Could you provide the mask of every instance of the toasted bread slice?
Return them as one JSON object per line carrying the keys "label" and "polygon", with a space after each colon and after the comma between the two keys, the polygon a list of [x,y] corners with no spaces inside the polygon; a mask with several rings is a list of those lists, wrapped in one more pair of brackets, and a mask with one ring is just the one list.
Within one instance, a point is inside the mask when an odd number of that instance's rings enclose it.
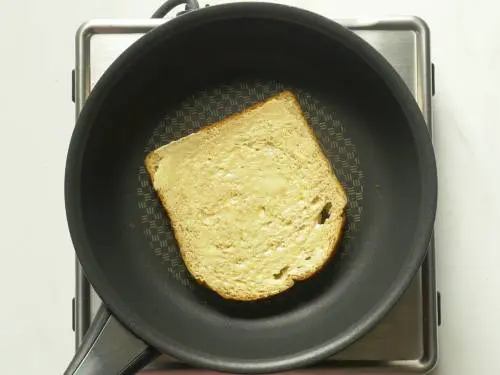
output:
{"label": "toasted bread slice", "polygon": [[197,281],[204,284],[226,299],[251,301],[271,296],[291,288],[296,280],[307,279],[319,270],[332,255],[341,236],[347,197],[307,122],[295,97],[291,92],[285,91],[244,111],[159,148],[148,154],[145,163],[155,189],[170,218],[183,259],[188,269]]}

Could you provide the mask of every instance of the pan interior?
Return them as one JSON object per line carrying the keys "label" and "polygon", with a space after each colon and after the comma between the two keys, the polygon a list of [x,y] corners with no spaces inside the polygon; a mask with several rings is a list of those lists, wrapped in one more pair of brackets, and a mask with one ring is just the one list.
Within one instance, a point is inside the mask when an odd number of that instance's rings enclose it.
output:
{"label": "pan interior", "polygon": [[[81,197],[85,227],[95,259],[107,285],[95,282],[98,292],[113,297],[122,317],[130,312],[131,321],[127,322],[161,349],[168,351],[175,347],[183,356],[237,362],[268,361],[295,356],[331,344],[339,344],[385,300],[409,264],[421,202],[421,180],[415,143],[406,118],[395,98],[378,75],[343,43],[297,24],[248,17],[202,24],[171,37],[159,37],[143,46],[140,57],[123,66],[121,76],[113,82],[91,122],[81,172]],[[297,283],[291,290],[266,300],[252,303],[226,301],[192,280],[183,263],[167,217],[151,186],[144,164],[145,155],[153,149],[236,112],[283,89],[290,89],[296,94],[307,118],[348,194],[347,225],[342,243],[332,261],[319,273],[309,280]]]}

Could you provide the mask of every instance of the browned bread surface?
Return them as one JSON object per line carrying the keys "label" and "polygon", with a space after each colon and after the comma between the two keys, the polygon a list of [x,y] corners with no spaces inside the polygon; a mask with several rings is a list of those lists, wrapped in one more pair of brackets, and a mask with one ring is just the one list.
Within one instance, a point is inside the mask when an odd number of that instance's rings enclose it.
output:
{"label": "browned bread surface", "polygon": [[249,301],[268,297],[289,289],[295,281],[309,278],[321,268],[333,254],[341,236],[347,197],[307,122],[293,93],[285,91],[240,113],[228,117],[197,132],[158,148],[147,155],[145,163],[155,189],[170,218],[183,259],[188,269],[197,281],[209,287],[224,298]]}

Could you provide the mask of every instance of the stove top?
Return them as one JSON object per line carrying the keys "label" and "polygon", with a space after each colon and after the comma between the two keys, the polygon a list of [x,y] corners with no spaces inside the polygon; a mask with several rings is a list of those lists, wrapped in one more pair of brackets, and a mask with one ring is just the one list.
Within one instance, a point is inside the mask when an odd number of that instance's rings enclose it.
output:
{"label": "stove top", "polygon": [[[434,239],[430,242],[428,256],[411,285],[398,303],[383,320],[367,335],[337,355],[317,365],[314,369],[338,374],[347,370],[357,373],[368,371],[381,373],[389,371],[413,372],[424,373],[430,371],[437,362],[437,328],[440,323],[439,304],[440,300],[435,283]],[[429,30],[423,21],[414,17],[400,17],[386,19],[336,20],[360,36],[386,57],[402,77],[414,95],[432,133],[431,98],[434,90],[433,79],[434,70],[430,60],[430,41]],[[76,36],[76,65],[73,75],[73,96],[78,114],[93,86],[111,63],[132,43],[154,27],[166,21],[149,19],[145,20],[98,20],[90,21],[80,27]],[[76,294],[73,304],[76,345],[80,343],[101,302],[89,284],[77,261],[76,270]],[[152,369],[200,372],[163,355],[147,368]]]}

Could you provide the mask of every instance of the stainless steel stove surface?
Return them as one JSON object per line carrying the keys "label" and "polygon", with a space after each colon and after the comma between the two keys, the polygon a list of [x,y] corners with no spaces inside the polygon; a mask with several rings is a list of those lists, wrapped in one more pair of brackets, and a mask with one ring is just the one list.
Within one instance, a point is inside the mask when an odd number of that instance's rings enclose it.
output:
{"label": "stainless steel stove surface", "polygon": [[[437,327],[439,323],[439,298],[435,284],[434,242],[432,240],[425,263],[409,288],[395,307],[375,329],[347,349],[315,367],[315,371],[327,371],[331,373],[339,373],[348,370],[358,373],[368,371],[381,373],[391,371],[426,373],[433,368],[437,360]],[[363,20],[337,20],[371,44],[395,67],[413,93],[431,130],[431,97],[433,93],[433,67],[430,61],[429,29],[422,20],[412,17]],[[88,94],[99,78],[116,57],[143,34],[165,21],[159,20],[99,20],[86,23],[78,30],[76,38],[76,66],[74,80],[74,97],[78,114]],[[86,280],[80,266],[76,264],[77,289],[74,304],[74,322],[77,346],[81,343],[83,337],[100,304],[99,299]],[[198,371],[181,364],[170,358],[163,356],[147,368],[152,368],[194,372]]]}

